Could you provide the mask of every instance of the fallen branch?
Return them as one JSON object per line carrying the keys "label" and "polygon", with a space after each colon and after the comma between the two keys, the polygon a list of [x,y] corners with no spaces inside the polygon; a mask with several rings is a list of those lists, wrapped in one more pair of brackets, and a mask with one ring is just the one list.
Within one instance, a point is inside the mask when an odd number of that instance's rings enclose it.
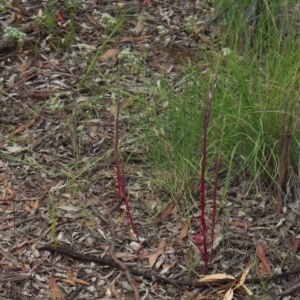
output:
{"label": "fallen branch", "polygon": [[[199,281],[192,281],[174,280],[159,276],[149,271],[142,271],[135,269],[127,267],[127,270],[133,275],[137,276],[141,276],[146,279],[150,281],[155,280],[162,283],[171,284],[181,287],[188,287],[192,288],[199,287],[208,287],[231,283],[234,280],[224,279],[217,279],[209,281],[197,282]],[[77,260],[97,263],[102,265],[106,265],[118,268],[121,267],[111,259],[97,257],[92,255],[84,255],[68,249],[57,246],[56,248],[46,245],[36,249],[42,251],[48,251],[54,254],[59,254],[67,256]],[[245,280],[244,284],[254,284],[273,281],[277,279],[297,274],[300,274],[300,269],[296,269],[291,271],[273,275],[268,277],[258,278],[249,278]]]}

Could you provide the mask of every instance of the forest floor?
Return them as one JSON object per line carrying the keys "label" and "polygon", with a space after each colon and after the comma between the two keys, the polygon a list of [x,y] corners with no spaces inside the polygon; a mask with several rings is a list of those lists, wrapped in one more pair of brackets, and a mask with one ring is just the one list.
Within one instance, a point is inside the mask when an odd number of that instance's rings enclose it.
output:
{"label": "forest floor", "polygon": [[[50,1],[16,1],[1,10],[0,72],[1,76],[0,137],[0,299],[136,299],[130,280],[115,257],[127,266],[141,299],[250,299],[242,285],[245,276],[245,284],[255,299],[299,299],[299,256],[293,249],[299,227],[299,203],[292,203],[285,214],[277,214],[274,194],[263,185],[253,185],[245,172],[227,185],[225,199],[219,208],[216,222],[213,251],[208,270],[205,269],[201,252],[191,237],[198,233],[199,227],[188,224],[199,217],[199,209],[194,208],[190,220],[183,220],[180,214],[181,205],[172,201],[171,196],[150,183],[155,175],[147,158],[147,143],[127,113],[140,114],[137,99],[142,98],[155,104],[159,79],[163,76],[170,86],[178,81],[187,67],[196,64],[204,70],[208,64],[197,57],[197,48],[207,51],[219,51],[219,37],[222,32],[222,24],[209,2],[169,1],[69,1],[55,0]],[[116,103],[121,96],[123,100],[118,127],[120,151],[124,160],[125,183],[133,220],[139,234],[139,240],[129,225],[124,202],[117,208],[118,196],[114,144],[116,140]],[[27,34],[22,45],[4,37],[4,28],[10,26]],[[98,21],[105,12],[122,22],[113,32]],[[190,15],[195,16],[201,25],[192,33],[186,24]],[[221,196],[227,183],[220,177],[218,195]],[[121,54],[124,49],[128,49],[130,56],[123,60]],[[210,282],[198,280],[217,273]],[[195,200],[199,195],[199,191],[194,191]]]}

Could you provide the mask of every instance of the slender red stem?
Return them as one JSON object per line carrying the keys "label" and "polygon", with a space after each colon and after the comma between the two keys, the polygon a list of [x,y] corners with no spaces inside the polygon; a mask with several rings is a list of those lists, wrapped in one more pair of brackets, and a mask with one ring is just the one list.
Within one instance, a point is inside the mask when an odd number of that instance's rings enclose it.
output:
{"label": "slender red stem", "polygon": [[117,106],[117,110],[115,118],[115,125],[114,144],[114,148],[115,160],[117,177],[118,187],[118,202],[119,206],[123,200],[126,208],[126,212],[127,218],[132,227],[134,233],[139,241],[139,237],[138,232],[133,220],[129,204],[127,197],[125,182],[124,169],[124,164],[123,160],[120,160],[119,155],[119,136],[118,132],[119,126],[119,122],[120,107],[119,103]]}
{"label": "slender red stem", "polygon": [[[205,265],[205,270],[209,269],[208,268],[208,264],[210,259],[208,255],[207,242],[207,235],[206,212],[206,194],[205,177],[207,158],[207,137],[208,127],[210,119],[215,83],[211,91],[208,92],[208,99],[206,104],[205,111],[203,127],[203,133],[202,156],[201,168],[200,189],[201,194],[200,201],[200,205],[201,215],[200,222],[202,227],[202,231],[201,235],[197,235],[195,239],[200,239],[203,249],[199,248],[202,254]],[[216,198],[217,184],[218,178],[216,174],[216,177],[214,191],[213,211],[212,232],[212,243],[213,245],[214,229],[215,225],[216,207]],[[217,167],[220,165],[217,163]]]}

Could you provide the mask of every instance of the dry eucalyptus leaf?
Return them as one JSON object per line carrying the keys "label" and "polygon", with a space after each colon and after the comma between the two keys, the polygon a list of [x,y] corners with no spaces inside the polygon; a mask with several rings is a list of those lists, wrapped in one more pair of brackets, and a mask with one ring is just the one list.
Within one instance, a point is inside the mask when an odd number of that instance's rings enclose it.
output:
{"label": "dry eucalyptus leaf", "polygon": [[151,270],[154,265],[157,259],[160,255],[164,253],[164,251],[165,245],[166,245],[164,240],[162,239],[161,239],[158,247],[155,253],[149,255],[149,263]]}

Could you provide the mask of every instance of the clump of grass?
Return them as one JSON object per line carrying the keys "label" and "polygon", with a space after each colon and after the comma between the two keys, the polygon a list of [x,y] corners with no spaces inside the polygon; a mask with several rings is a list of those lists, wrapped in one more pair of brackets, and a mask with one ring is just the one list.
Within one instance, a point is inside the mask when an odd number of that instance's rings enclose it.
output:
{"label": "clump of grass", "polygon": [[[162,79],[158,82],[157,91],[153,101],[141,101],[141,112],[138,116],[137,124],[143,133],[149,149],[149,163],[153,166],[152,184],[158,186],[160,191],[164,189],[167,201],[175,201],[178,206],[178,211],[183,219],[193,219],[192,226],[197,226],[197,233],[192,235],[192,240],[202,255],[206,271],[212,258],[212,254],[217,213],[217,197],[219,170],[222,154],[220,145],[223,137],[223,130],[216,126],[216,120],[219,116],[215,114],[213,100],[213,92],[216,88],[211,86],[213,72],[201,73],[198,67],[185,68],[185,71],[173,85]],[[213,200],[211,206],[206,205],[208,195],[212,194]],[[193,215],[197,209],[200,213],[200,218],[194,221]],[[227,160],[229,164],[232,159],[230,154]],[[227,170],[230,177],[231,164]],[[215,126],[214,135],[210,132]],[[206,102],[207,94],[209,94],[209,100]],[[226,186],[223,193],[226,193]]]}
{"label": "clump of grass", "polygon": [[[293,137],[290,152],[285,154],[290,157],[285,161],[285,171],[297,166],[299,149],[299,133],[298,117],[300,108],[298,103],[299,95],[299,56],[300,52],[299,42],[294,37],[291,22],[286,22],[290,1],[281,2],[277,1],[262,1],[262,6],[250,7],[258,2],[248,1],[245,6],[241,5],[235,10],[230,10],[230,15],[227,35],[222,39],[223,47],[228,47],[232,51],[224,56],[222,64],[217,67],[219,86],[216,96],[217,100],[214,107],[218,120],[212,130],[212,135],[220,130],[219,124],[223,124],[226,118],[223,150],[229,154],[236,148],[237,156],[236,163],[239,159],[240,170],[247,170],[255,182],[259,179],[268,180],[268,184],[277,185],[278,177],[282,172],[282,149],[286,135]],[[282,204],[278,198],[278,210],[282,212]],[[255,31],[249,32],[250,24],[255,25]],[[281,179],[285,181],[285,173]],[[230,1],[223,1],[228,5]],[[280,185],[283,189],[285,183]]]}
{"label": "clump of grass", "polygon": [[78,0],[64,0],[64,5],[67,11],[68,11],[71,16],[75,16],[80,10],[80,6],[81,2]]}
{"label": "clump of grass", "polygon": [[227,44],[234,48],[236,50],[238,49],[240,53],[249,51],[251,49],[260,52],[263,48],[266,52],[272,44],[274,46],[278,45],[278,39],[280,39],[287,34],[293,21],[288,12],[290,7],[296,1],[292,0],[286,0],[282,1],[276,0],[266,0],[262,1],[252,0],[241,1],[231,0],[215,0],[214,5],[219,14],[223,14],[225,12],[223,20],[224,29],[222,39],[227,41]]}
{"label": "clump of grass", "polygon": [[43,18],[45,23],[47,27],[50,32],[53,32],[56,27],[56,12],[53,1],[51,0],[50,0],[46,8],[45,9],[44,14],[44,18]]}
{"label": "clump of grass", "polygon": [[146,102],[140,117],[144,125],[143,129],[146,135],[147,142],[150,148],[150,157],[155,163],[156,172],[155,176],[157,185],[166,190],[168,194],[176,197],[185,187],[188,182],[194,177],[194,184],[197,184],[197,176],[195,176],[199,170],[199,154],[201,150],[202,130],[202,121],[203,115],[201,99],[202,90],[200,87],[200,75],[195,69],[195,71],[185,75],[182,80],[171,86],[161,78],[158,85],[157,94],[154,101],[150,103]]}
{"label": "clump of grass", "polygon": [[[297,165],[300,142],[299,138],[300,128],[298,124],[299,107],[299,64],[300,46],[294,37],[291,23],[283,21],[287,15],[287,11],[282,11],[280,2],[276,7],[270,6],[271,2],[266,0],[263,5],[255,8],[255,14],[247,10],[249,5],[255,3],[248,1],[246,6],[240,5],[239,9],[232,18],[227,16],[229,21],[225,35],[221,37],[221,47],[214,60],[213,70],[216,75],[217,86],[212,107],[213,116],[207,131],[207,158],[201,167],[199,157],[203,134],[202,124],[204,117],[203,101],[209,85],[211,70],[201,73],[192,68],[186,69],[181,80],[175,81],[172,87],[167,81],[160,80],[154,102],[145,101],[140,118],[143,123],[140,127],[144,134],[155,171],[156,184],[166,190],[167,198],[174,200],[187,185],[191,184],[186,194],[192,195],[199,181],[200,172],[204,173],[201,178],[207,177],[209,165],[223,158],[230,178],[230,170],[234,169],[237,173],[246,171],[253,182],[265,182],[267,187],[278,187],[278,179],[283,170],[290,170]],[[281,155],[286,135],[293,138],[291,151],[285,153],[290,158],[284,160],[285,168],[281,167],[282,161]],[[186,212],[190,213],[190,202],[185,200]],[[206,235],[205,220],[200,224]],[[251,32],[249,24],[255,25],[255,30]],[[212,62],[208,55],[216,55],[210,52],[205,59]],[[208,215],[204,205],[202,215]],[[202,237],[202,242],[207,244],[206,239]],[[201,192],[206,188],[202,183]],[[278,211],[282,210],[278,201]],[[214,206],[214,219],[217,213]],[[231,2],[232,7],[239,4]],[[201,200],[205,202],[204,192]],[[280,177],[283,181],[287,174]],[[218,148],[222,140],[222,149]],[[216,195],[216,186],[212,190]],[[276,22],[281,17],[281,22]]]}

